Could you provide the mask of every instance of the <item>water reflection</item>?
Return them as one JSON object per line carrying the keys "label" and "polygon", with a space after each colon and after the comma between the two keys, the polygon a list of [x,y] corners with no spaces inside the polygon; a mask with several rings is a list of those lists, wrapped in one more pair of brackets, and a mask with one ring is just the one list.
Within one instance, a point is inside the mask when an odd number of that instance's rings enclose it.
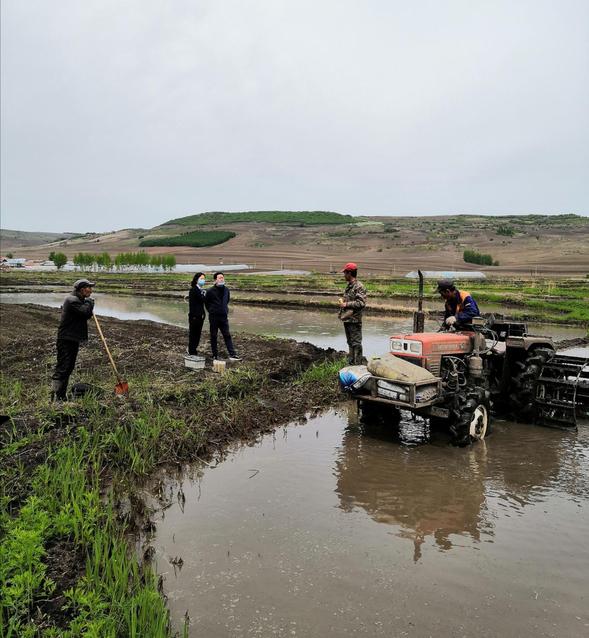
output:
{"label": "water reflection", "polygon": [[[359,425],[353,404],[309,419],[308,424],[288,426],[250,446],[240,446],[215,468],[198,465],[194,476],[165,477],[151,489],[160,511],[152,544],[175,626],[179,628],[187,610],[200,636],[284,635],[313,636],[390,635],[400,626],[407,635],[452,635],[459,614],[464,635],[478,635],[481,626],[493,627],[493,635],[552,636],[555,624],[561,635],[584,635],[576,629],[589,621],[578,593],[587,590],[588,556],[584,550],[589,500],[589,428],[577,434],[500,422],[493,437],[468,449],[450,447],[447,438],[409,419],[403,422],[400,432],[369,430]],[[536,618],[533,628],[525,619]]]}
{"label": "water reflection", "polygon": [[458,540],[452,537],[469,536],[474,542],[480,542],[482,532],[490,539],[494,536],[492,521],[485,507],[485,485],[487,450],[484,443],[460,452],[459,458],[455,450],[441,442],[438,447],[429,446],[426,453],[416,447],[408,448],[398,444],[424,442],[430,438],[426,423],[407,421],[401,423],[399,432],[361,425],[354,410],[349,411],[349,424],[344,433],[335,466],[337,483],[336,491],[339,497],[341,509],[349,513],[361,507],[375,522],[397,526],[396,535],[412,541],[414,563],[422,557],[422,545],[430,535],[439,549],[443,551],[451,549]]}
{"label": "water reflection", "polygon": [[375,522],[393,526],[395,535],[412,541],[414,563],[422,559],[422,546],[430,536],[439,551],[447,551],[469,539],[475,544],[494,541],[497,513],[519,516],[528,505],[544,502],[556,493],[575,501],[586,500],[589,493],[587,431],[577,434],[505,422],[496,424],[496,435],[467,449],[452,449],[443,433],[430,433],[426,423],[420,420],[412,421],[406,412],[398,430],[377,424],[362,424],[353,404],[348,410],[348,424],[343,434],[334,467],[340,509],[348,513],[363,509]]}

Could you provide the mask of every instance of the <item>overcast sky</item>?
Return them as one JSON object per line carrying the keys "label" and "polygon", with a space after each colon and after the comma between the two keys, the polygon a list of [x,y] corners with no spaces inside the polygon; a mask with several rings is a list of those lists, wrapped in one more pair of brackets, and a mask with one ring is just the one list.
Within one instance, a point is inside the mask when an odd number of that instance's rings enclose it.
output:
{"label": "overcast sky", "polygon": [[212,210],[329,210],[353,214],[426,215],[446,213],[589,213],[589,0],[580,0],[42,0],[2,0],[2,227],[25,230],[100,231],[130,227],[150,227],[174,217]]}

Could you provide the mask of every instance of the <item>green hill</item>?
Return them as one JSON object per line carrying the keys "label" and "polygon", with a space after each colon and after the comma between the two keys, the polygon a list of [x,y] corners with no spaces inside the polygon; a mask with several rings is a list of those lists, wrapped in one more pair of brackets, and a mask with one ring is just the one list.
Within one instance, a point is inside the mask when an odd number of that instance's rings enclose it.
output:
{"label": "green hill", "polygon": [[269,223],[292,225],[318,225],[345,224],[357,222],[360,218],[326,211],[249,211],[247,212],[209,212],[173,219],[166,222],[161,226],[172,225],[194,226],[205,225],[220,225],[236,223],[246,223],[250,222]]}

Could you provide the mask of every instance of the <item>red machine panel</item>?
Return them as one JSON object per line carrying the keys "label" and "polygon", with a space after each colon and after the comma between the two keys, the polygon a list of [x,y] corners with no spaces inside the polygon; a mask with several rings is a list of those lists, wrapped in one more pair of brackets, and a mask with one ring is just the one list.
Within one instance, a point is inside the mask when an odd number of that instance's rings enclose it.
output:
{"label": "red machine panel", "polygon": [[[390,337],[390,351],[394,354],[401,356],[418,356],[425,357],[433,355],[456,354],[468,354],[472,349],[471,334],[456,332],[442,332],[438,333],[413,333],[401,335],[394,335]],[[419,343],[422,347],[415,347]]]}

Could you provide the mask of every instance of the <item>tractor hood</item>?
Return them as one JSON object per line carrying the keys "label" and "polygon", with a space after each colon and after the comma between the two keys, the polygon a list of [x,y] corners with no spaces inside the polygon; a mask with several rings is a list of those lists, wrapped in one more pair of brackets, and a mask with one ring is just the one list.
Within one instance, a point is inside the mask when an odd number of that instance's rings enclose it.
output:
{"label": "tractor hood", "polygon": [[475,333],[449,332],[427,332],[425,333],[414,333],[399,335],[394,335],[390,337],[390,352],[395,355],[405,357],[409,356],[420,357],[431,355],[458,354],[469,354],[472,350],[472,339]]}

